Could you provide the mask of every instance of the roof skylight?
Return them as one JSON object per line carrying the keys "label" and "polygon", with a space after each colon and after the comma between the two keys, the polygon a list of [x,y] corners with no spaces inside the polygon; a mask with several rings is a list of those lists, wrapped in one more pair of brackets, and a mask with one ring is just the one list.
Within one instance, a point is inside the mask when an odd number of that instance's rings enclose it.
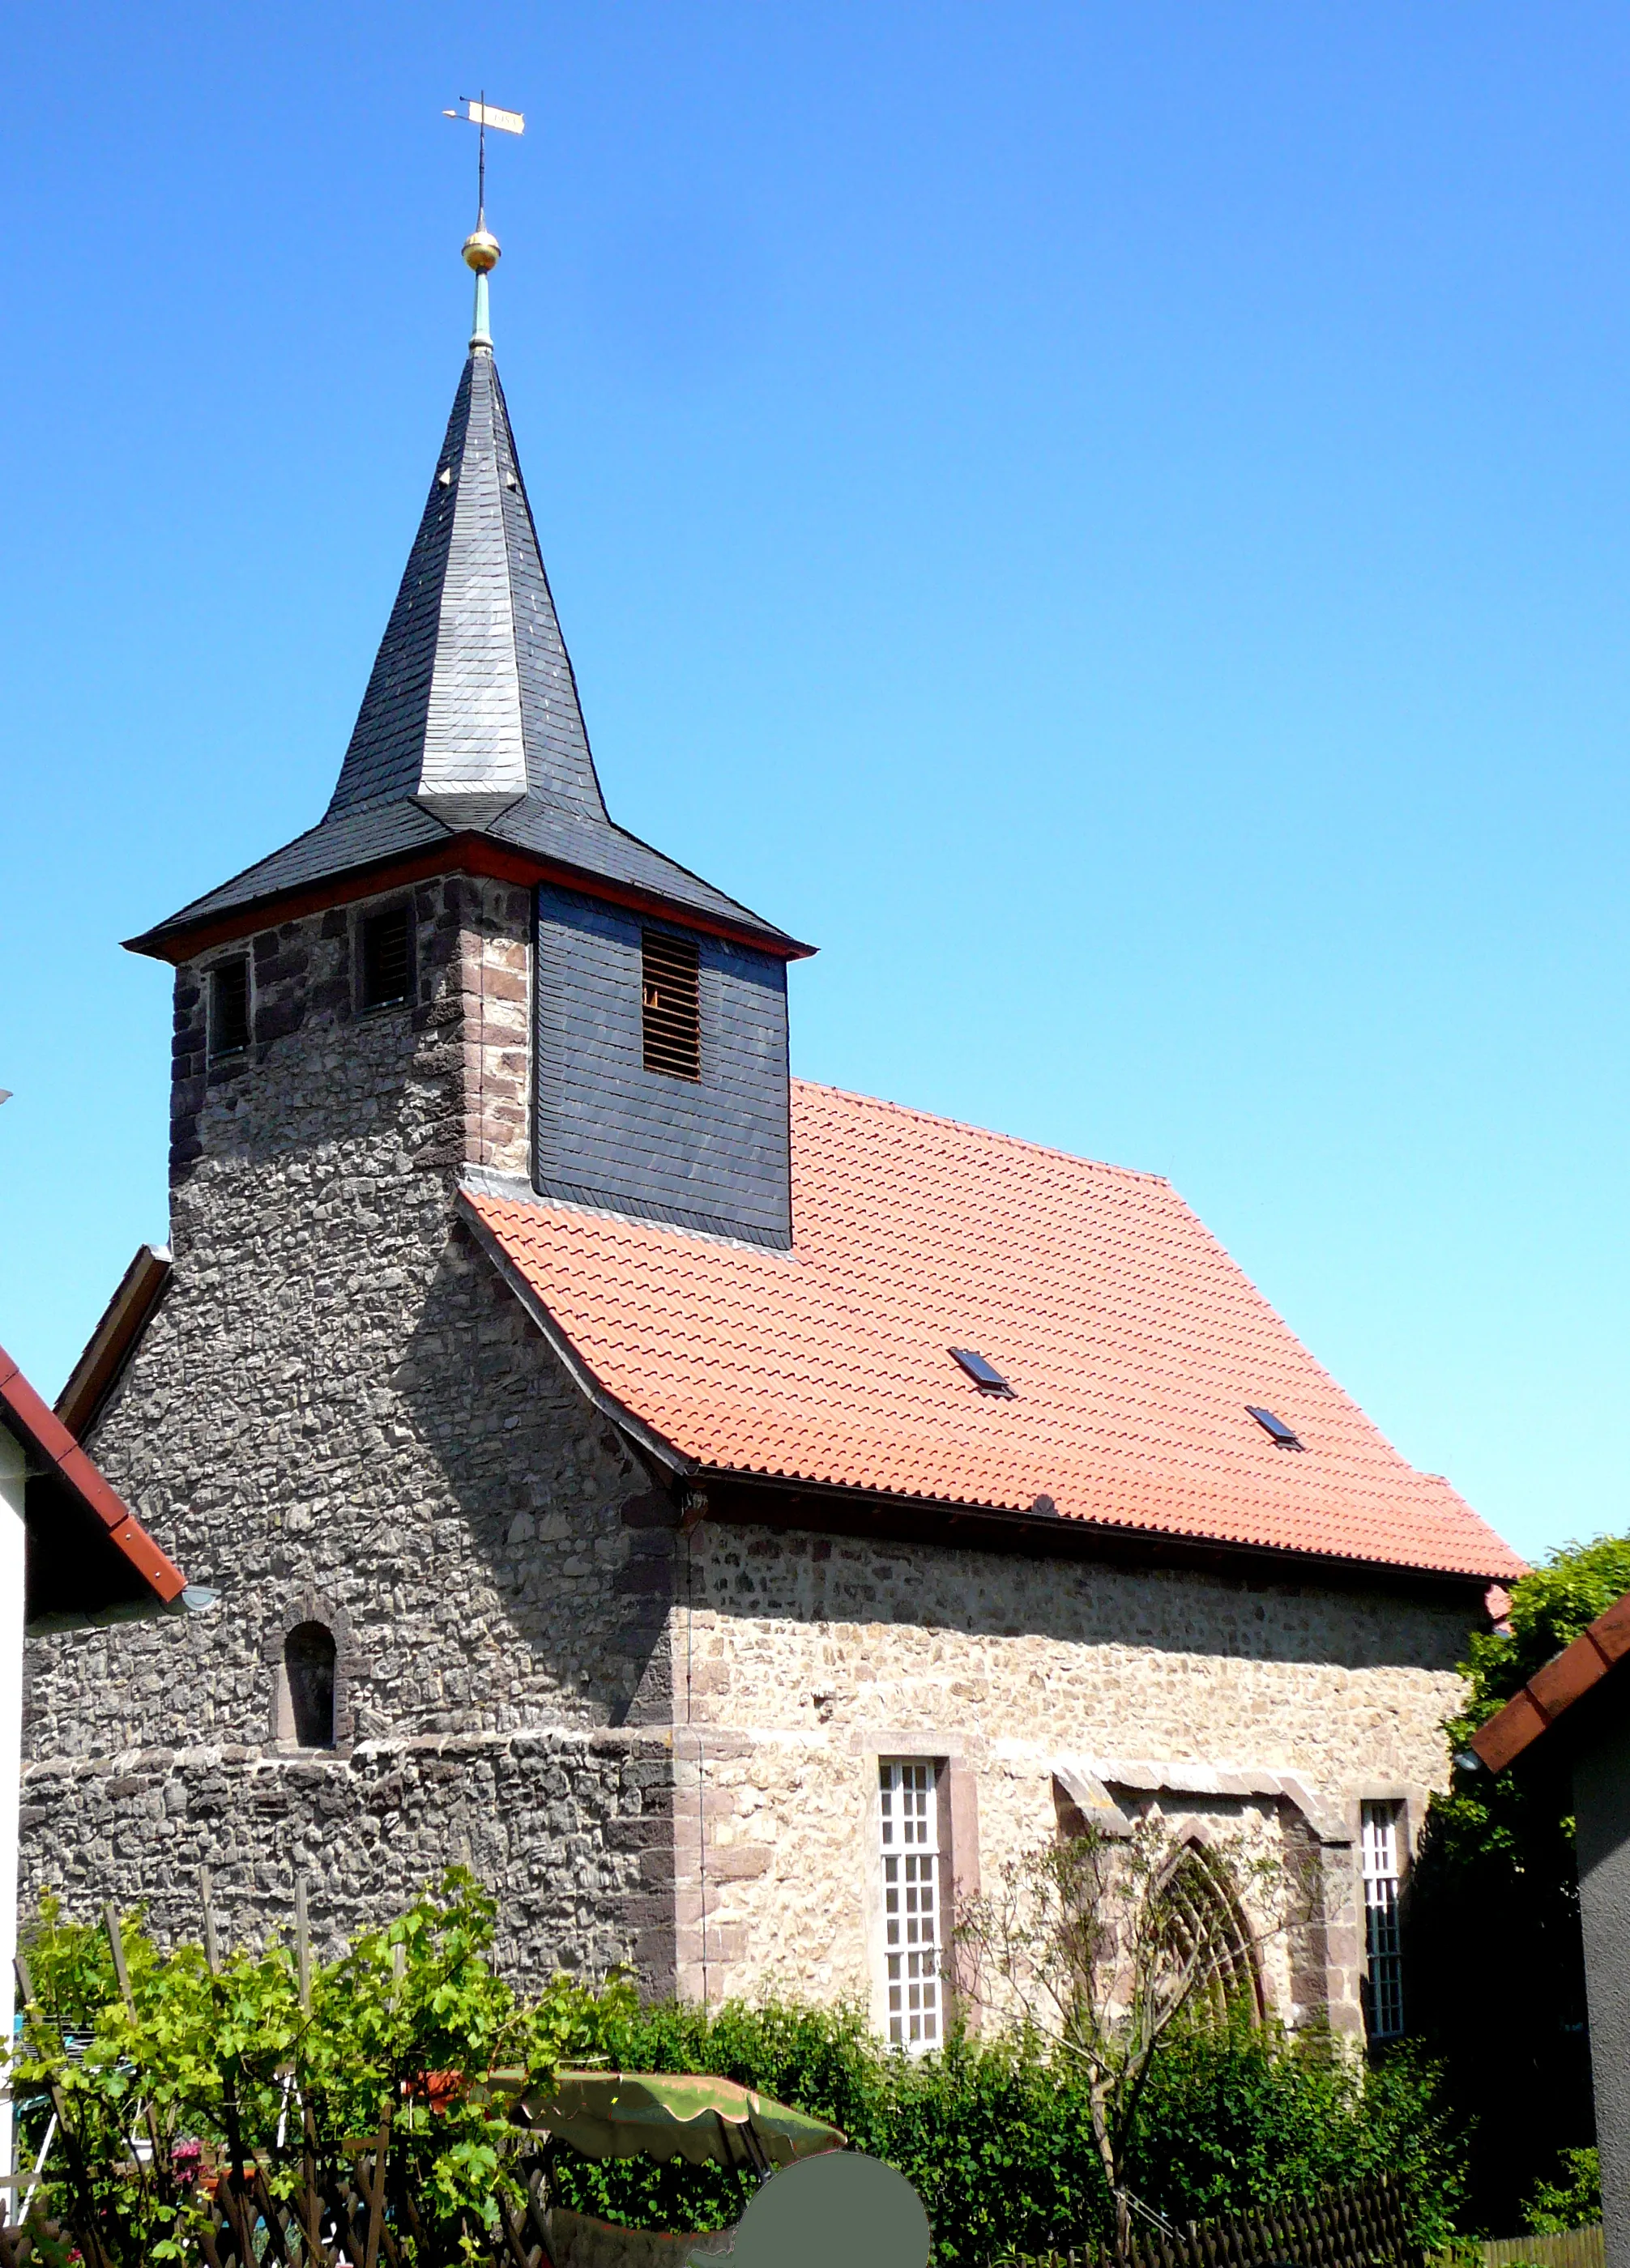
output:
{"label": "roof skylight", "polygon": [[1270,1410],[1261,1406],[1247,1405],[1247,1411],[1265,1431],[1278,1447],[1301,1451],[1304,1446],[1294,1430]]}
{"label": "roof skylight", "polygon": [[950,1353],[984,1393],[1012,1397],[1014,1392],[1009,1383],[982,1354],[971,1349],[952,1347]]}

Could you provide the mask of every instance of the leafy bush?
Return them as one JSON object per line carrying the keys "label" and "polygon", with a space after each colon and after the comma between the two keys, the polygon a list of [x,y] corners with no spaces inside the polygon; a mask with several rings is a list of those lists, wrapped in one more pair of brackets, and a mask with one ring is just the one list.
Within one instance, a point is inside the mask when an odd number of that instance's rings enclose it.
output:
{"label": "leafy bush", "polygon": [[1602,2203],[1598,2151],[1595,2147],[1566,2149],[1560,2155],[1559,2181],[1542,2180],[1537,2183],[1526,2208],[1526,2229],[1534,2234],[1557,2234],[1590,2227],[1602,2220]]}
{"label": "leafy bush", "polygon": [[[362,1935],[339,1960],[314,1969],[307,2015],[288,1947],[236,1954],[214,1978],[196,1947],[161,1954],[133,1922],[122,1932],[134,2009],[125,2007],[103,1933],[64,1923],[52,1908],[28,1940],[34,1992],[18,2091],[56,2084],[92,2162],[95,2192],[121,2260],[161,2263],[184,2257],[211,2166],[252,2158],[286,2197],[308,2138],[320,2161],[392,2112],[394,2180],[408,2181],[431,2229],[430,2259],[457,2257],[460,2225],[487,2226],[495,2186],[510,2183],[517,2139],[499,2102],[465,2082],[498,2068],[521,2067],[540,2085],[558,2064],[594,2061],[629,2070],[705,2073],[735,2080],[840,2125],[854,2145],[896,2164],[918,2188],[935,2228],[940,2268],[970,2268],[1114,2228],[1084,2080],[1034,2033],[985,2039],[957,2032],[938,2054],[914,2060],[877,2041],[857,2007],[639,2005],[625,1981],[590,1992],[559,1977],[526,2006],[490,1971],[493,1904],[458,1870],[387,1928]],[[1445,2238],[1456,2192],[1455,2161],[1428,2066],[1402,2054],[1370,2068],[1318,2037],[1255,2029],[1240,2021],[1179,2029],[1152,2071],[1139,2109],[1130,2183],[1143,2205],[1177,2221],[1300,2198],[1383,2169],[1404,2177],[1418,2243],[1435,2250]],[[678,2161],[594,2163],[557,2145],[549,2151],[554,2191],[564,2204],[640,2228],[717,2228],[740,2217],[752,2178]],[[161,2142],[150,2168],[131,2149],[151,2115]]]}
{"label": "leafy bush", "polygon": [[237,1951],[214,1976],[197,1946],[161,1953],[133,1918],[120,1927],[130,1996],[127,2004],[102,1931],[63,1923],[49,1904],[26,1943],[33,1991],[13,2077],[19,2095],[35,2095],[33,2124],[44,2122],[43,2089],[55,2088],[91,2172],[92,2196],[119,2257],[147,2263],[184,2259],[206,2215],[204,2188],[215,2165],[258,2166],[276,2195],[292,2196],[307,2149],[322,2168],[342,2164],[348,2139],[374,2132],[390,2117],[393,2171],[410,2190],[436,2258],[455,2255],[461,2222],[484,2225],[516,2135],[505,2104],[472,2082],[512,2066],[542,2084],[564,2056],[586,2051],[619,1998],[616,1990],[600,2002],[563,1978],[524,2007],[489,1966],[496,1906],[466,1871],[455,1868],[387,1928],[361,1934],[336,1962],[313,1964],[306,2010],[291,1949],[276,1940],[263,1952]]}
{"label": "leafy bush", "polygon": [[1267,2206],[1308,2199],[1320,2190],[1392,2174],[1403,2183],[1414,2242],[1431,2253],[1449,2243],[1464,2180],[1459,2138],[1442,2106],[1438,2067],[1404,2046],[1366,2066],[1337,2050],[1328,2035],[1255,2028],[1237,2019],[1226,2031],[1191,2030],[1157,2066],[1141,2103],[1132,2183],[1145,2202],[1172,2221],[1205,2219],[1252,2205]]}
{"label": "leafy bush", "polygon": [[[708,2072],[747,2084],[843,2126],[854,2144],[893,2162],[918,2187],[936,2232],[936,2260],[946,2268],[971,2268],[1007,2253],[1038,2254],[1089,2231],[1108,2237],[1114,2225],[1081,2079],[1054,2064],[1037,2036],[983,2040],[955,2034],[940,2053],[912,2061],[874,2039],[860,2011],[772,2003],[755,2009],[730,2003],[709,2018],[694,2007],[658,2007],[608,2016],[600,2036],[608,2061],[627,2069]],[[1316,2037],[1235,2024],[1220,2033],[1196,2027],[1176,2039],[1145,2090],[1131,2182],[1143,2205],[1176,2221],[1312,2197],[1319,2189],[1391,2171],[1404,2182],[1415,2242],[1432,2250],[1448,2242],[1459,2184],[1458,2154],[1437,2101],[1435,2069],[1405,2053],[1368,2067]],[[738,2216],[751,2184],[719,2169],[638,2161],[593,2163],[561,2153],[555,2171],[557,2195],[578,2209],[643,2228],[719,2228]]]}

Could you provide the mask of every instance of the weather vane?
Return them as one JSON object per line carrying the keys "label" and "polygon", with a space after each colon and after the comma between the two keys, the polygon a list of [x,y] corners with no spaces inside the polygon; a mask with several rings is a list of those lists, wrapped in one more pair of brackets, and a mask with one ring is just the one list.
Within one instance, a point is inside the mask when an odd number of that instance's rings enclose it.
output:
{"label": "weather vane", "polygon": [[471,346],[491,349],[487,305],[487,278],[501,254],[498,240],[486,228],[484,214],[485,136],[488,128],[520,136],[525,130],[524,114],[487,104],[483,92],[479,98],[460,97],[465,109],[446,109],[443,115],[478,125],[478,213],[476,227],[463,246],[463,258],[476,277],[476,309]]}
{"label": "weather vane", "polygon": [[484,194],[485,134],[488,128],[520,136],[525,130],[524,114],[488,105],[483,93],[478,98],[460,97],[459,100],[466,106],[462,112],[455,108],[443,111],[446,117],[477,124],[479,129],[478,158],[478,231],[484,229]]}

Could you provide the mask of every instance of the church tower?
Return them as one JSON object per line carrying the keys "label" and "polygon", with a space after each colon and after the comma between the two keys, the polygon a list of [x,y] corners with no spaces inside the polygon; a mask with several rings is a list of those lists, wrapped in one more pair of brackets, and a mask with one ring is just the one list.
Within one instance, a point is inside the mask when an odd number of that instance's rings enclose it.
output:
{"label": "church tower", "polygon": [[[785,963],[810,950],[612,822],[604,801],[542,559],[493,353],[487,295],[499,247],[483,224],[463,248],[477,276],[474,332],[421,520],[328,807],[317,827],[130,942],[196,975],[196,998],[178,1023],[175,1167],[183,1174],[200,1153],[200,1109],[218,1067],[284,1038],[292,1010],[280,933],[320,908],[350,933],[350,963],[324,990],[322,1005],[346,1013],[432,1006],[447,899],[434,885],[461,876],[488,913],[465,943],[463,1165],[526,1180],[538,1194],[785,1248],[790,1244]],[[525,923],[513,918],[518,890],[528,894]]]}
{"label": "church tower", "polygon": [[[36,1644],[29,1687],[33,1880],[67,1884],[93,1871],[110,1895],[148,1902],[161,1926],[195,1930],[190,1867],[203,1862],[256,1930],[284,1912],[302,1867],[336,1933],[395,1910],[405,1889],[464,1858],[501,1894],[514,1963],[634,1962],[654,1987],[674,1984],[671,1618],[683,1491],[641,1451],[520,1305],[470,1225],[470,1192],[553,1202],[771,1253],[791,1246],[785,963],[809,949],[614,823],[606,810],[492,353],[488,279],[499,249],[483,225],[464,247],[476,276],[474,331],[417,530],[328,809],[313,828],[131,942],[175,968],[170,1250],[140,1275],[144,1311],[107,1319],[86,1359],[100,1382],[82,1433],[129,1500],[221,1599],[209,1623]],[[159,1818],[110,1846],[106,1824],[126,1812]]]}

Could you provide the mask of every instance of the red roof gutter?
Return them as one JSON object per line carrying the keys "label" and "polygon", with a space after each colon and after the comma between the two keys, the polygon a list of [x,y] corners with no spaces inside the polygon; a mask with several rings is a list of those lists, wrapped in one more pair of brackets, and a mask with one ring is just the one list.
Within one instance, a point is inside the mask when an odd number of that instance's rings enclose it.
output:
{"label": "red roof gutter", "polygon": [[48,1405],[32,1388],[13,1359],[0,1347],[0,1421],[18,1440],[37,1466],[49,1470],[104,1527],[111,1542],[146,1585],[158,1606],[176,1606],[187,1584],[182,1573],[152,1540]]}
{"label": "red roof gutter", "polygon": [[1573,1705],[1598,1685],[1630,1651],[1630,1594],[1625,1594],[1596,1619],[1571,1645],[1544,1666],[1505,1706],[1471,1737],[1471,1748],[1488,1771],[1498,1773],[1526,1752]]}

